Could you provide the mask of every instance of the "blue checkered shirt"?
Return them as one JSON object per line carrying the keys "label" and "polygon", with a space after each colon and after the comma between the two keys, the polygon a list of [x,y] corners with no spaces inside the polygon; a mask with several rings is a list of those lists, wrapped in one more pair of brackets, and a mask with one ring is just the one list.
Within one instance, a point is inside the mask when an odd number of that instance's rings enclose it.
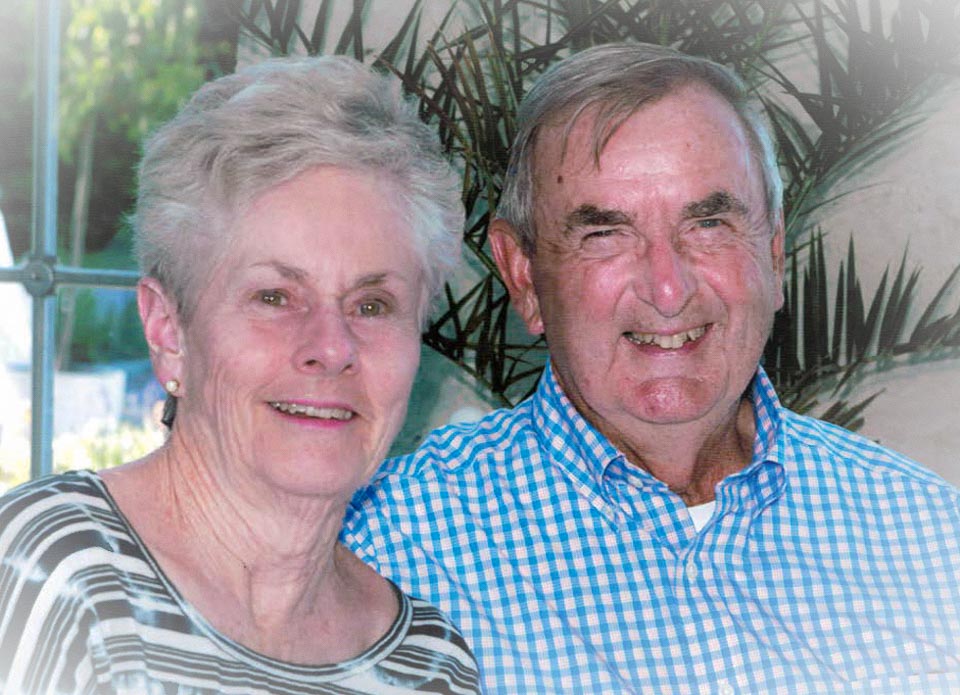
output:
{"label": "blue checkered shirt", "polygon": [[343,537],[359,556],[408,591],[441,606],[461,628],[479,658],[488,693],[921,693],[960,692],[960,492],[917,464],[845,430],[783,409],[765,373],[759,369],[752,387],[757,432],[751,465],[716,485],[716,508],[709,523],[697,533],[682,500],[662,483],[635,467],[578,413],[559,388],[549,365],[535,395],[514,409],[495,411],[477,423],[444,427],[432,433],[414,454],[389,461],[349,507]]}

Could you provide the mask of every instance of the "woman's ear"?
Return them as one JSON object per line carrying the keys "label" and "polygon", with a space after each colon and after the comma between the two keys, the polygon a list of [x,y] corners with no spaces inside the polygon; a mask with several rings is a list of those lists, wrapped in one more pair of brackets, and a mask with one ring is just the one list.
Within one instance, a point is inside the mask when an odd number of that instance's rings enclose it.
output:
{"label": "woman's ear", "polygon": [[164,384],[172,380],[182,383],[183,334],[176,300],[165,291],[157,279],[150,277],[143,277],[137,285],[137,299],[139,312],[155,373],[159,381]]}

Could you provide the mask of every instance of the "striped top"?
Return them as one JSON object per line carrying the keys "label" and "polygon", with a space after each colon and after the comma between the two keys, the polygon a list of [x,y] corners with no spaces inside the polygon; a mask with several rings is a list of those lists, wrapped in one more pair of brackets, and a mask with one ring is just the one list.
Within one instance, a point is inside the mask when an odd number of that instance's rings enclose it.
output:
{"label": "striped top", "polygon": [[458,631],[435,607],[397,591],[400,613],[388,632],[364,653],[346,662],[315,667],[288,663],[261,655],[220,634],[177,592],[121,513],[97,474],[86,471],[48,477],[29,483],[0,498],[0,691],[9,695],[97,693],[297,693],[478,693],[476,661]]}

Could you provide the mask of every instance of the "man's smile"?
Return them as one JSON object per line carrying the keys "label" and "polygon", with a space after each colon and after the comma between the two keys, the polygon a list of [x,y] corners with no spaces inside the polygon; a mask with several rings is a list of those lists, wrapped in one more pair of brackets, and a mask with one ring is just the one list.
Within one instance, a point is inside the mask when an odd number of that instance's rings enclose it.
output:
{"label": "man's smile", "polygon": [[702,337],[706,332],[710,325],[704,325],[692,329],[672,334],[666,334],[648,333],[628,331],[623,334],[629,341],[637,345],[653,345],[665,349],[679,349],[689,342],[695,341]]}

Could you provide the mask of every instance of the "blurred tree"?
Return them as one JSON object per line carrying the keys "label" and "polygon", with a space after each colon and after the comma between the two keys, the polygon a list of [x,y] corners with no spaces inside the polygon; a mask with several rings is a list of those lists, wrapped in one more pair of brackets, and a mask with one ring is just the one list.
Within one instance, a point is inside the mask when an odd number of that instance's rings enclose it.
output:
{"label": "blurred tree", "polygon": [[[236,30],[231,34],[224,22],[203,21],[222,12],[218,5],[196,0],[70,0],[61,63],[60,138],[61,159],[72,169],[72,204],[69,217],[68,265],[82,266],[87,250],[101,248],[117,235],[119,218],[131,200],[134,186],[132,169],[138,153],[138,144],[158,124],[170,118],[197,87],[209,78],[233,69]],[[62,292],[58,361],[61,367],[69,366],[76,307],[74,290]],[[91,228],[91,202],[95,194],[115,203],[98,216],[101,223]],[[98,150],[103,160],[94,175]]]}
{"label": "blurred tree", "polygon": [[4,214],[14,259],[19,258],[28,249],[31,219],[32,167],[32,91],[28,87],[32,70],[32,51],[33,3],[28,0],[4,0],[0,5],[0,25],[3,29],[3,39],[0,43],[0,206]]}

